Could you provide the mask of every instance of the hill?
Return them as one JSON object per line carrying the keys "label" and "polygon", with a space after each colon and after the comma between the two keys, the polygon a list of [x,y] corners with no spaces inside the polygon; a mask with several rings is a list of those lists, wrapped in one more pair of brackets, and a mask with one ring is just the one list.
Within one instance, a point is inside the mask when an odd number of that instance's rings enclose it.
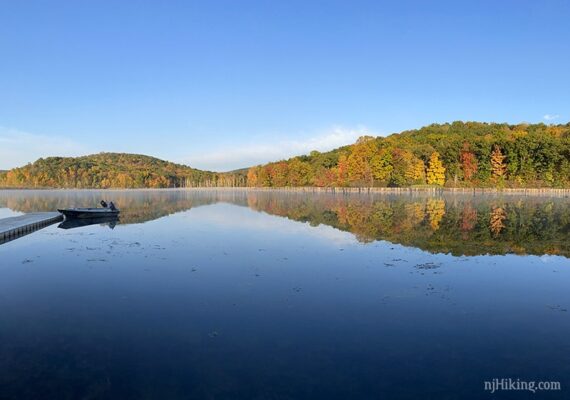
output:
{"label": "hill", "polygon": [[426,185],[460,187],[570,187],[570,125],[520,124],[516,125],[460,121],[446,124],[433,124],[419,129],[406,131],[385,137],[361,137],[355,144],[324,153],[314,151],[309,154],[250,168],[247,175],[248,185],[266,187],[297,186],[382,186],[402,187],[417,185]]}
{"label": "hill", "polygon": [[102,153],[80,157],[51,157],[40,159],[33,163],[20,168],[16,168],[0,174],[0,187],[19,187],[88,188],[159,188],[201,186],[230,186],[238,184],[237,179],[233,174],[227,174],[205,171],[143,155],[119,153]]}
{"label": "hill", "polygon": [[456,121],[452,123],[436,124],[383,137],[362,137],[354,144],[326,152],[313,151],[309,154],[225,173],[205,171],[143,155],[116,153],[103,153],[81,157],[50,157],[0,174],[0,187],[110,188],[157,188],[203,186],[207,187],[226,186],[277,187],[313,186],[326,187],[350,187],[379,186],[401,187],[421,185],[457,187],[570,187],[570,123],[564,125],[526,124],[511,125],[507,124]]}

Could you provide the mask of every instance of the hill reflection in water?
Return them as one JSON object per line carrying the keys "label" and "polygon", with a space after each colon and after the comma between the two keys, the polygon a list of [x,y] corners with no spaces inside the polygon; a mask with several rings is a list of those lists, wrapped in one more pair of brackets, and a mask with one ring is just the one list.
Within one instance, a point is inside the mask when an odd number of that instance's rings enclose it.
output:
{"label": "hill reflection in water", "polygon": [[117,191],[24,191],[18,190],[0,191],[0,207],[19,212],[52,211],[57,208],[80,206],[96,206],[101,199],[112,200],[122,209],[120,224],[141,223],[206,205],[225,202],[316,226],[322,224],[352,233],[363,243],[379,240],[410,246],[434,253],[450,253],[454,255],[508,254],[508,253],[537,255],[552,254],[570,257],[570,199],[535,197],[520,197],[493,195],[477,196],[447,194],[440,196],[418,194],[410,195],[364,194],[312,194],[282,191],[222,190],[139,190]]}

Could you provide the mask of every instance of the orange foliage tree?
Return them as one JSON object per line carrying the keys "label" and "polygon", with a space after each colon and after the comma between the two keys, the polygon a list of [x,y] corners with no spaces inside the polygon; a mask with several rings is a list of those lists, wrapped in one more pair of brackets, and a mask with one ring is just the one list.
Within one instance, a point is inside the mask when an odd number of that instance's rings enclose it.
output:
{"label": "orange foliage tree", "polygon": [[505,162],[505,157],[502,152],[499,146],[495,145],[493,150],[491,154],[491,167],[492,173],[495,179],[500,179],[505,177],[507,166]]}
{"label": "orange foliage tree", "polygon": [[477,159],[474,153],[470,150],[470,146],[468,142],[464,142],[462,150],[460,155],[464,178],[465,181],[470,181],[476,173],[478,169],[478,164]]}

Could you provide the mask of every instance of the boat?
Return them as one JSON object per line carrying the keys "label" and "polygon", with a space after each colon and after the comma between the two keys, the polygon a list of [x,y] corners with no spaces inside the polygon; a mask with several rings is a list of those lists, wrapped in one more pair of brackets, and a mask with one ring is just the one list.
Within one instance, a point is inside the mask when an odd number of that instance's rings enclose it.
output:
{"label": "boat", "polygon": [[117,209],[113,210],[109,208],[70,208],[66,209],[58,209],[58,211],[64,215],[66,219],[89,218],[116,217],[120,214],[120,210]]}

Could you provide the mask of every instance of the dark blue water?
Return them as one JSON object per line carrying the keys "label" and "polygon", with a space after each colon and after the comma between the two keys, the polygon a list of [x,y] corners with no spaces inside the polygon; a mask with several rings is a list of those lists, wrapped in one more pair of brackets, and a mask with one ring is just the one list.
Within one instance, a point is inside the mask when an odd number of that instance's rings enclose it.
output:
{"label": "dark blue water", "polygon": [[[54,225],[0,246],[0,399],[392,399],[567,398],[570,379],[570,264],[568,256],[569,223],[567,199],[366,197],[234,192],[11,192],[0,192],[0,215],[49,209],[55,205],[91,205],[101,197],[113,200],[123,209],[124,218],[114,228],[105,223],[65,230]],[[504,392],[492,395],[484,390],[484,381],[495,378],[561,382],[562,391],[545,393]]]}

